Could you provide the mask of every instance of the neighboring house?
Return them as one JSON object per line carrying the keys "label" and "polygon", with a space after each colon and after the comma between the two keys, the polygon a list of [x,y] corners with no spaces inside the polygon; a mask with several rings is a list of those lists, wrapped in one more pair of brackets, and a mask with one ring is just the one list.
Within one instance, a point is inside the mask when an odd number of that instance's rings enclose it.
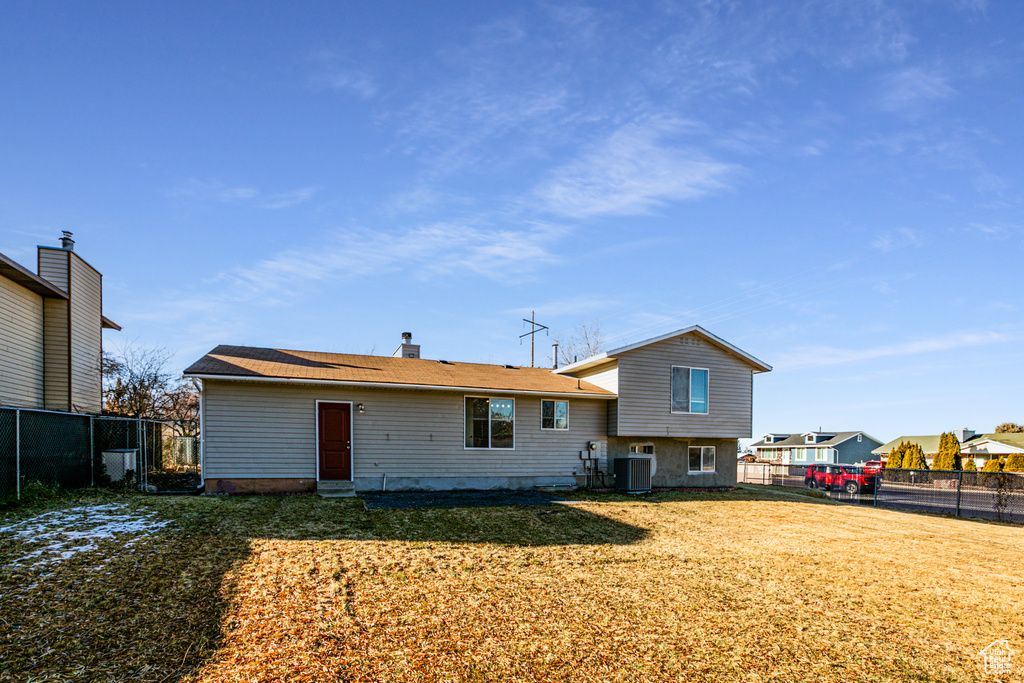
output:
{"label": "neighboring house", "polygon": [[102,275],[74,253],[71,233],[65,231],[61,248],[38,246],[38,276],[0,253],[0,345],[4,352],[0,373],[0,406],[93,413],[102,411],[102,383],[101,379],[102,329],[121,329],[102,314]]}
{"label": "neighboring house", "polygon": [[878,447],[882,442],[861,431],[831,432],[816,431],[799,434],[788,434],[774,433],[766,434],[761,440],[749,446],[757,454],[758,459],[774,463],[799,465],[827,463],[840,464],[853,464],[871,459],[872,449]]}
{"label": "neighboring house", "polygon": [[515,488],[577,484],[588,458],[611,470],[614,459],[633,456],[651,459],[653,486],[734,486],[738,439],[751,436],[752,374],[770,371],[771,367],[696,326],[588,358],[556,370],[423,359],[408,332],[392,357],[348,355],[220,345],[186,370],[185,375],[201,382],[203,472],[207,491],[416,490]]}
{"label": "neighboring house", "polygon": [[[1024,435],[1011,433],[980,434],[968,429],[959,429],[952,432],[961,443],[961,457],[973,457],[978,470],[990,459],[1017,452],[1024,452]],[[873,453],[876,457],[887,458],[890,452],[902,442],[917,443],[925,454],[928,467],[932,466],[934,457],[938,451],[940,435],[924,435],[922,436],[901,436],[875,449]]]}
{"label": "neighboring house", "polygon": [[976,466],[979,470],[991,459],[1005,456],[1015,453],[1024,453],[1024,433],[992,433],[976,435],[961,446],[962,458],[974,458]]}

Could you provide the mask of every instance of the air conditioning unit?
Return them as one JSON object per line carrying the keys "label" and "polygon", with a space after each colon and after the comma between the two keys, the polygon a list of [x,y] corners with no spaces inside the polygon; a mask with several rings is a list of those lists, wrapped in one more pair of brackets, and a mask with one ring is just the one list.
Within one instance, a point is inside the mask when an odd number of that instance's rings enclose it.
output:
{"label": "air conditioning unit", "polygon": [[614,468],[616,490],[630,493],[642,493],[651,491],[651,458],[616,458]]}

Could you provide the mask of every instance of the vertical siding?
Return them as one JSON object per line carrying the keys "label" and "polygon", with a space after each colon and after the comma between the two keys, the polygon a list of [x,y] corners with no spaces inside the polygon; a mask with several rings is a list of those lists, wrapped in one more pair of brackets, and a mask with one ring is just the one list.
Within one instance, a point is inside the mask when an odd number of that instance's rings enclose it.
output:
{"label": "vertical siding", "polygon": [[32,408],[43,408],[44,387],[43,382],[43,298],[34,292],[0,276],[0,351],[2,358],[0,365],[0,404]]}
{"label": "vertical siding", "polygon": [[[618,376],[619,388],[617,432],[619,436],[641,436],[747,438],[751,437],[752,369],[747,363],[691,333],[625,352],[618,357]],[[705,414],[675,414],[671,412],[671,369],[675,365],[709,369],[709,412]]]}
{"label": "vertical siding", "polygon": [[45,247],[38,247],[38,267],[40,276],[67,293],[69,286],[69,252],[65,250]]}
{"label": "vertical siding", "polygon": [[47,409],[70,410],[69,373],[68,301],[56,299],[46,298],[43,302],[43,314],[44,336],[43,344],[44,354],[44,404]]}
{"label": "vertical siding", "polygon": [[100,368],[102,316],[101,311],[101,275],[72,252],[70,264],[70,331],[71,403],[77,411],[98,413],[101,409],[102,395]]}
{"label": "vertical siding", "polygon": [[[570,399],[570,428],[566,431],[540,430],[540,397],[508,396],[515,399],[515,450],[464,449],[464,396],[462,392],[416,391],[204,380],[205,478],[313,478],[316,474],[316,401],[348,401],[365,406],[364,414],[353,409],[353,475],[355,479],[376,477],[466,477],[568,476],[578,472],[581,464],[578,454],[589,441],[603,439],[606,432],[606,400]],[[498,392],[475,394],[502,398]]]}

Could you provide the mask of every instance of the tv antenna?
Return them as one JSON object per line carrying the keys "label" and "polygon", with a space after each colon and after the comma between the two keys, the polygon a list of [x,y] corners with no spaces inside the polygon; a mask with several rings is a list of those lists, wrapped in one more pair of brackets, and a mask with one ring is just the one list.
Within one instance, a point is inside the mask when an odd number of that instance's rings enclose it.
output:
{"label": "tv antenna", "polygon": [[531,310],[531,319],[523,319],[523,322],[531,324],[531,330],[519,336],[521,345],[522,343],[522,339],[527,336],[530,336],[531,352],[531,359],[530,368],[534,367],[534,344],[535,334],[541,330],[544,330],[546,335],[548,334],[549,327],[534,322],[535,312]]}

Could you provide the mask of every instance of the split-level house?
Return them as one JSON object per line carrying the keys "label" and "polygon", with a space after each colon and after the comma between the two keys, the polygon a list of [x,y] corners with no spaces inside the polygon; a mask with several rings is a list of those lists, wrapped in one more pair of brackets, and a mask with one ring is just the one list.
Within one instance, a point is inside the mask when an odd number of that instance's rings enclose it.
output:
{"label": "split-level house", "polygon": [[97,414],[102,410],[101,358],[103,329],[121,330],[118,325],[102,314],[102,275],[76,253],[71,233],[65,231],[60,247],[38,246],[36,274],[0,253],[0,347],[4,353],[0,365],[0,406],[68,411]]}
{"label": "split-level house", "polygon": [[861,431],[846,431],[824,432],[819,430],[800,434],[770,433],[749,447],[755,453],[758,460],[787,465],[822,464],[853,464],[873,459],[872,450],[881,445],[880,441]]}
{"label": "split-level house", "polygon": [[423,358],[407,332],[392,357],[311,352],[239,346],[218,346],[184,371],[201,384],[202,469],[207,491],[245,492],[485,489],[575,485],[593,471],[613,472],[616,458],[650,459],[652,486],[719,487],[735,485],[737,440],[750,436],[753,374],[770,371],[771,367],[696,325],[554,369],[455,362]]}

